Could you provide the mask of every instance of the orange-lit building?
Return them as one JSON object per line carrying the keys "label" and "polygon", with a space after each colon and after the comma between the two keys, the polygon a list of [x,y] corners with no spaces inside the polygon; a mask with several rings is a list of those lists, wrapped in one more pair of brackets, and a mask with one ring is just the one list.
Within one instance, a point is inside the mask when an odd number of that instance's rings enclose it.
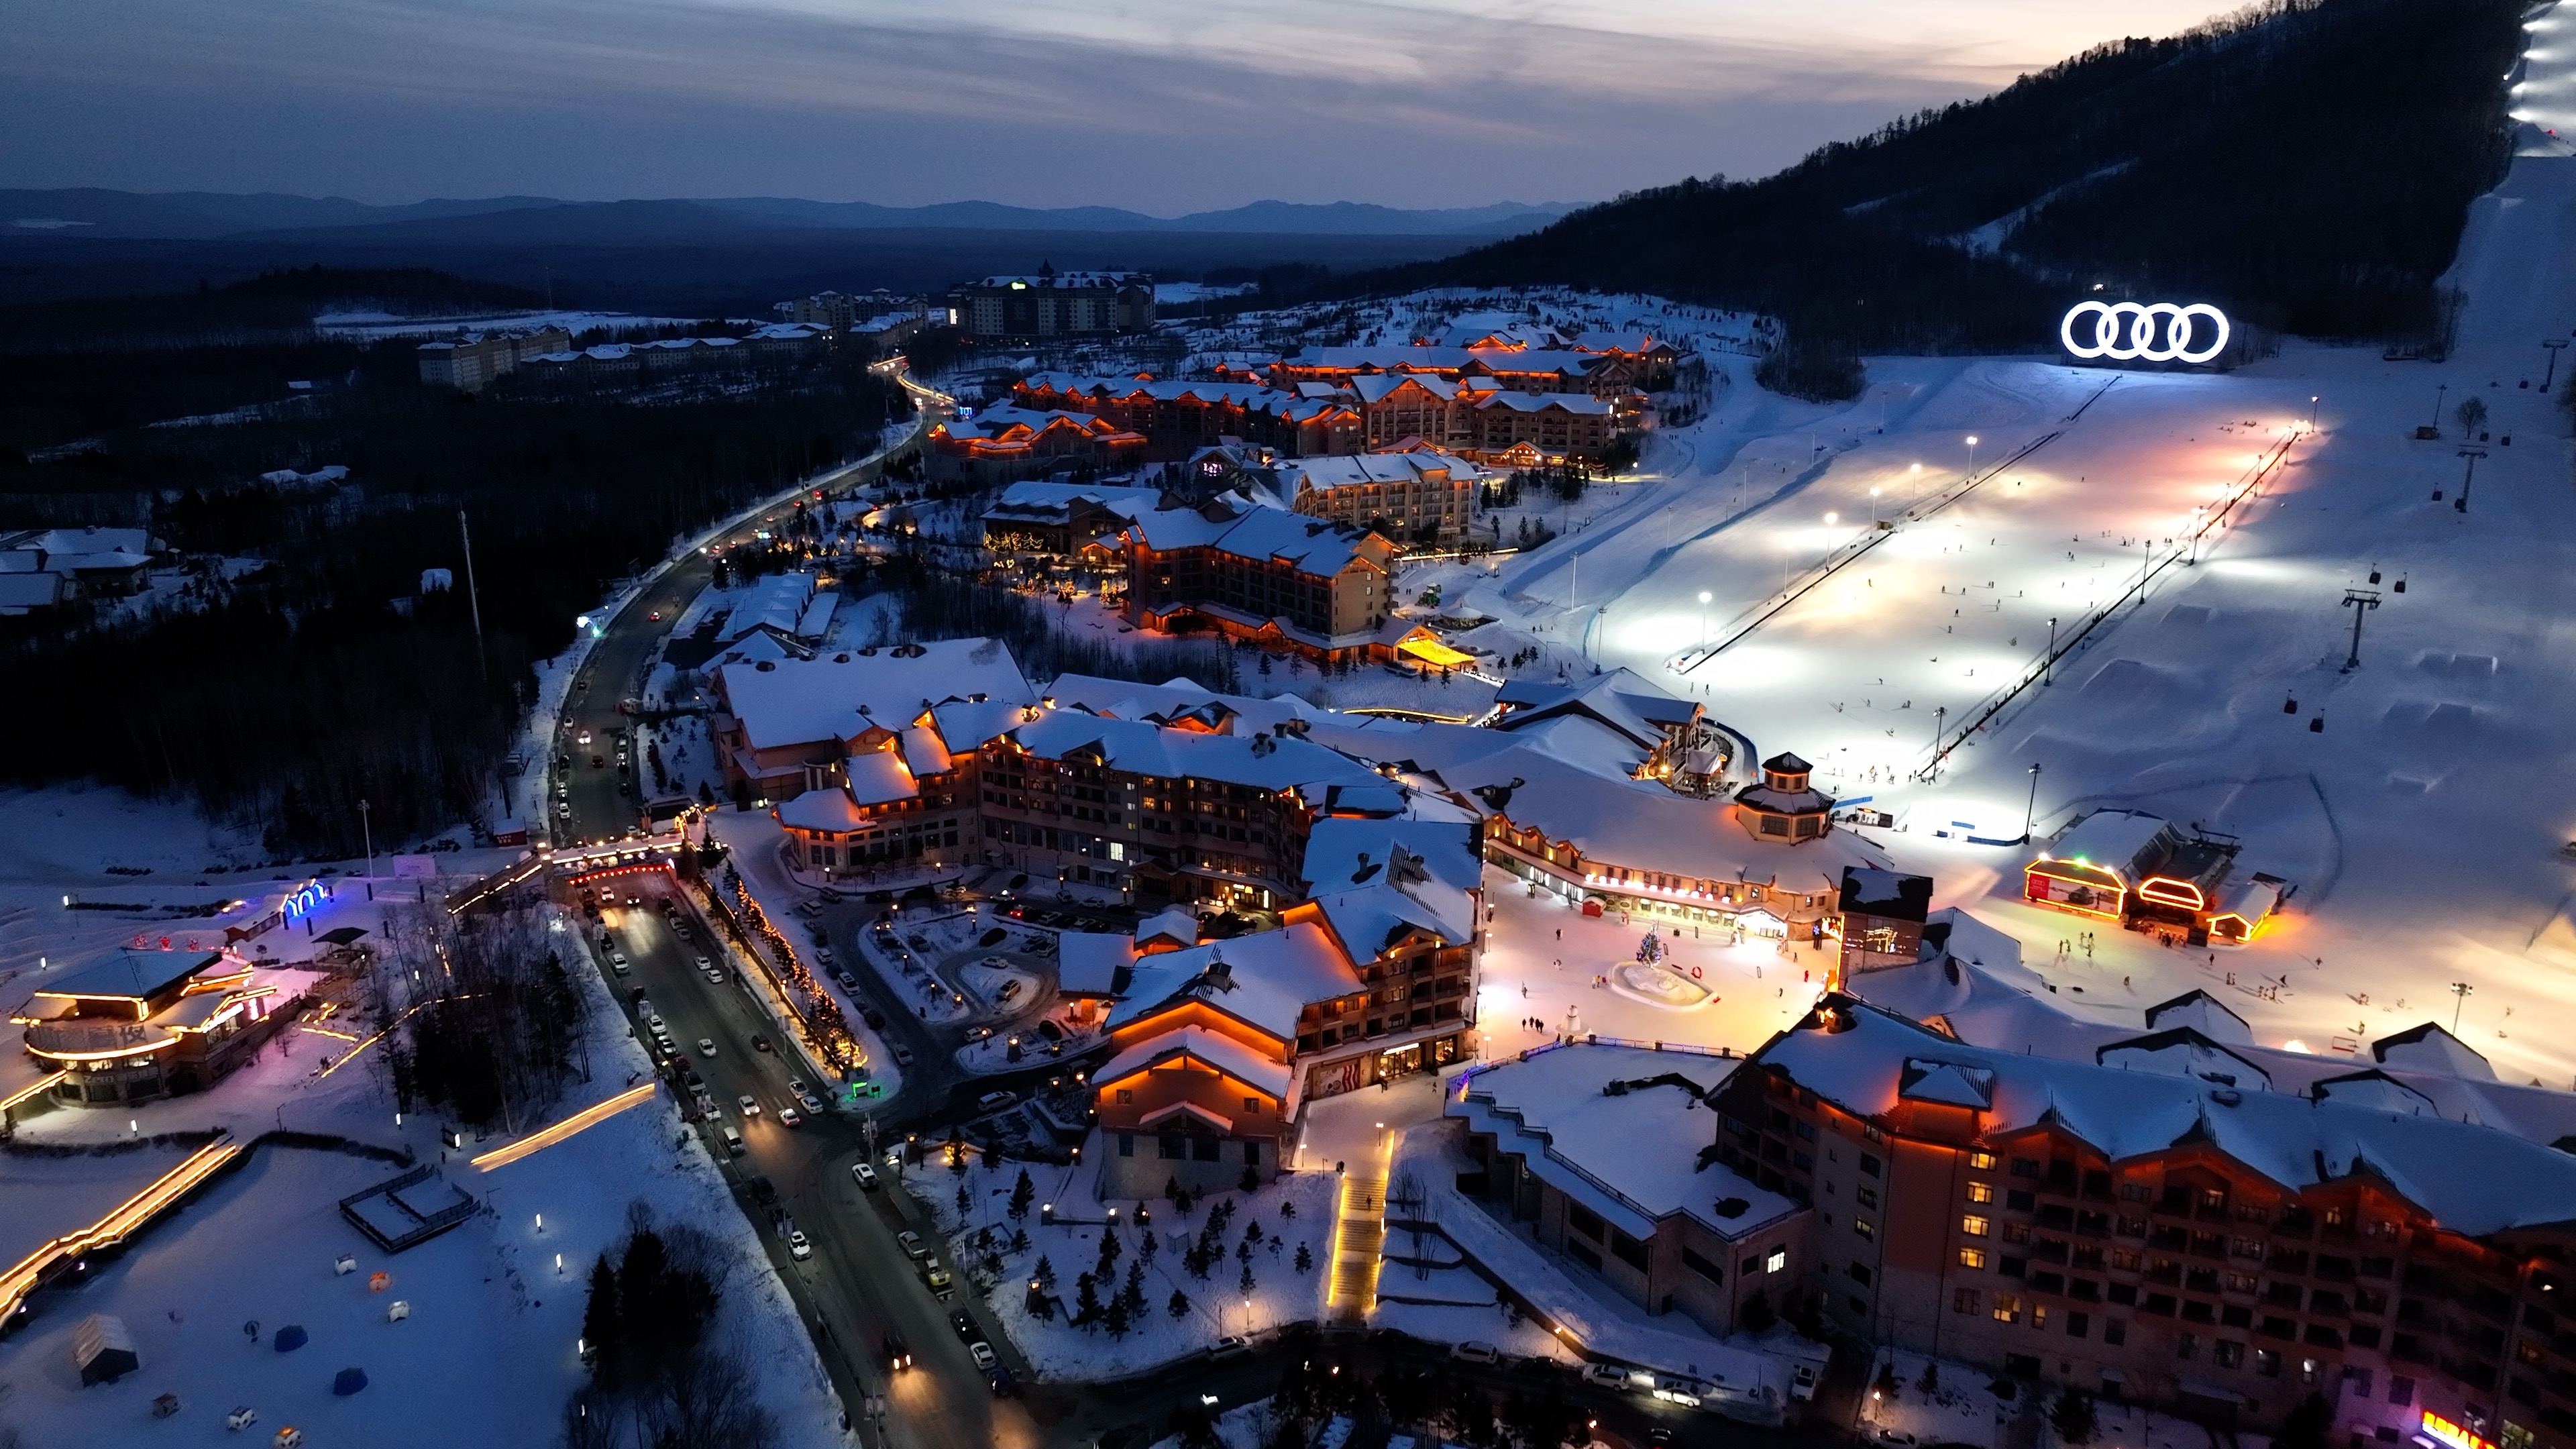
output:
{"label": "orange-lit building", "polygon": [[2025,868],[2025,898],[2032,902],[2146,931],[2168,930],[2196,945],[2249,940],[2289,893],[2286,881],[2261,873],[2233,880],[2237,846],[2233,839],[2180,830],[2169,820],[2140,812],[2105,809],[2082,819]]}
{"label": "orange-lit building", "polygon": [[933,479],[969,481],[989,485],[1036,477],[1063,467],[1083,467],[1102,472],[1133,468],[1145,459],[1148,441],[1143,434],[1126,430],[1108,418],[1082,412],[1038,412],[1006,406],[985,408],[971,418],[946,418],[932,424],[927,434],[926,471]]}
{"label": "orange-lit building", "polygon": [[1097,415],[1148,440],[1141,456],[1148,461],[1176,461],[1228,439],[1239,439],[1291,457],[1312,457],[1359,452],[1363,444],[1363,416],[1348,397],[1333,393],[1307,397],[1247,381],[1159,381],[1144,373],[1125,378],[1084,377],[1060,372],[1040,372],[1015,383],[1014,404],[1029,411],[1070,411]]}
{"label": "orange-lit building", "polygon": [[[2576,1350],[2564,1301],[2576,1288],[2576,1157],[2507,1129],[2448,1117],[2399,1073],[2363,1067],[2294,1084],[2273,1080],[2259,1051],[2224,1046],[2185,1026],[2105,1044],[2081,1060],[1969,1043],[1846,996],[1828,993],[1808,1016],[1754,1053],[1717,1094],[1717,1161],[1817,1212],[1817,1248],[1801,1285],[1840,1334],[2021,1379],[2162,1408],[2216,1427],[2274,1429],[2311,1394],[2330,1409],[2329,1443],[2430,1443],[2454,1449],[2561,1449],[2576,1442]],[[2373,1048],[2390,1063],[2406,1049],[2394,1038]]]}
{"label": "orange-lit building", "polygon": [[1158,510],[1139,518],[1118,537],[1128,560],[1125,617],[1136,626],[1172,631],[1206,627],[1224,635],[1278,644],[1318,658],[1363,659],[1386,655],[1376,636],[1392,615],[1391,574],[1394,546],[1381,536],[1343,524],[1267,507],[1238,508],[1218,499],[1201,508]]}
{"label": "orange-lit building", "polygon": [[201,1090],[242,1064],[266,1033],[252,1030],[267,1017],[275,987],[255,982],[254,963],[230,951],[189,944],[123,948],[41,985],[14,1021],[23,1026],[25,1051],[48,1070],[66,1074],[51,1090],[56,1102],[85,1106],[119,1105]]}

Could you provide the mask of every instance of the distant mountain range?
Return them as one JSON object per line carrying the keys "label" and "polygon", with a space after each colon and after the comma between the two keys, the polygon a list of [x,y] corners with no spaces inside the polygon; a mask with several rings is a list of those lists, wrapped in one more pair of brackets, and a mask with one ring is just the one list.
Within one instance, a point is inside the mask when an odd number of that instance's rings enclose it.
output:
{"label": "distant mountain range", "polygon": [[1049,232],[1508,237],[1543,228],[1579,204],[1503,202],[1474,208],[1407,210],[1359,203],[1303,204],[1269,201],[1164,219],[1114,207],[1026,208],[973,200],[909,208],[776,198],[637,200],[597,203],[519,196],[378,206],[335,197],[313,198],[284,194],[142,193],[80,188],[49,190],[0,190],[0,236],[177,240],[260,239],[427,244],[537,243],[595,245],[743,242],[769,234],[783,240],[828,232],[941,229]]}

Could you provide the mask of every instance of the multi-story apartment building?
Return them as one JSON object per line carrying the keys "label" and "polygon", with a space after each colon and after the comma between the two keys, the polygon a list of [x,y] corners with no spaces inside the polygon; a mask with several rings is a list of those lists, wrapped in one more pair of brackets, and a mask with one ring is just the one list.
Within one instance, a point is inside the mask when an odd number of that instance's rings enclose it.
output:
{"label": "multi-story apartment building", "polygon": [[2280,1091],[2256,1054],[2181,1026],[2099,1046],[2089,1062],[1973,1045],[1851,997],[1828,993],[1808,1016],[1755,1053],[1718,1095],[1720,1162],[1817,1212],[1818,1253],[1808,1282],[1835,1323],[1857,1337],[2034,1379],[2167,1407],[2208,1420],[2274,1424],[2314,1393],[2357,1440],[2421,1438],[2458,1448],[2576,1444],[2576,1337],[2561,1333],[2576,1237],[2576,1157],[2502,1129],[2449,1118],[2399,1076],[2363,1065]]}
{"label": "multi-story apartment building", "polygon": [[540,355],[562,353],[571,347],[571,334],[559,327],[547,326],[533,329],[465,333],[453,339],[423,343],[416,349],[421,379],[424,384],[453,387],[466,392],[478,392],[496,378],[516,370],[524,361]]}
{"label": "multi-story apartment building", "polygon": [[1473,440],[1467,451],[1483,462],[1515,467],[1561,464],[1571,460],[1597,461],[1605,457],[1619,426],[1613,403],[1597,397],[1560,394],[1536,395],[1504,390],[1480,397],[1469,411]]}
{"label": "multi-story apartment building", "polygon": [[1455,542],[1472,520],[1475,489],[1491,475],[1471,461],[1429,448],[1410,451],[1300,460],[1275,467],[1278,490],[1297,514],[1328,519],[1351,527],[1385,531],[1395,536]]}
{"label": "multi-story apartment building", "polygon": [[1362,445],[1360,413],[1347,396],[1328,390],[1311,397],[1241,381],[1158,381],[1150,377],[1103,378],[1042,371],[1015,383],[1014,402],[1024,409],[1095,413],[1148,440],[1142,457],[1150,461],[1178,460],[1224,440],[1237,439],[1293,457],[1316,457],[1358,452]]}
{"label": "multi-story apartment building", "polygon": [[1225,634],[1280,644],[1320,658],[1361,658],[1384,652],[1375,637],[1390,616],[1392,544],[1374,533],[1269,507],[1240,508],[1219,498],[1200,509],[1157,510],[1138,519],[1119,536],[1129,562],[1125,617],[1140,628],[1212,627]]}
{"label": "multi-story apartment building", "polygon": [[1126,430],[1110,418],[1085,412],[1033,412],[1013,406],[992,406],[968,418],[947,417],[934,422],[927,431],[926,471],[933,479],[970,481],[987,485],[1027,479],[1065,468],[1088,468],[1101,471],[1130,468],[1144,460],[1148,442],[1143,435]]}
{"label": "multi-story apartment building", "polygon": [[1034,275],[992,276],[958,289],[952,300],[961,332],[975,340],[1027,342],[1060,337],[1100,336],[1149,330],[1154,322],[1154,286],[1150,274],[1107,271],[1054,272],[1050,264]]}

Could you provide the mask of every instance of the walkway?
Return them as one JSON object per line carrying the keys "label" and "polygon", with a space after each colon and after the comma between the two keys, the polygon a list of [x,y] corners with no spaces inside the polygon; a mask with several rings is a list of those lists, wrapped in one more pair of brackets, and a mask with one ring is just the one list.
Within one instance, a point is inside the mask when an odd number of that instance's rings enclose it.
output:
{"label": "walkway", "polygon": [[1363,1323],[1376,1302],[1376,1287],[1385,1235],[1384,1214],[1388,1159],[1383,1150],[1345,1173],[1334,1245],[1333,1278],[1326,1304],[1336,1322]]}

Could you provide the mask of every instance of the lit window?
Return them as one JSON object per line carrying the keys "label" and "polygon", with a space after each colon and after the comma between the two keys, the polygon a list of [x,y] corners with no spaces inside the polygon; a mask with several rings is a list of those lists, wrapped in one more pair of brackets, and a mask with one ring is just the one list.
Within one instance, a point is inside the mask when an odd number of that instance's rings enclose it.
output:
{"label": "lit window", "polygon": [[1991,1313],[1994,1320],[2006,1323],[2018,1323],[2020,1316],[2020,1308],[2018,1296],[2005,1294],[1995,1297]]}
{"label": "lit window", "polygon": [[1973,1170],[1992,1171],[1997,1163],[1996,1154],[1984,1151],[1972,1151],[1969,1155],[1969,1164]]}
{"label": "lit window", "polygon": [[1971,1182],[1966,1189],[1967,1201],[1974,1204],[1990,1204],[1994,1199],[1994,1193],[1991,1185],[1980,1182]]}
{"label": "lit window", "polygon": [[1864,1239],[1874,1239],[1874,1225],[1866,1219],[1854,1218],[1852,1225],[1856,1233]]}
{"label": "lit window", "polygon": [[1787,1265],[1787,1255],[1784,1248],[1773,1248],[1765,1260],[1764,1271],[1768,1274],[1774,1274],[1784,1271]]}
{"label": "lit window", "polygon": [[1961,1248],[1958,1252],[1958,1261],[1960,1266],[1967,1269],[1982,1270],[1987,1266],[1987,1254],[1983,1250],[1971,1248]]}
{"label": "lit window", "polygon": [[1961,1231],[1968,1236],[1984,1238],[1989,1235],[1991,1227],[1990,1220],[1984,1216],[1968,1215],[1962,1218]]}

